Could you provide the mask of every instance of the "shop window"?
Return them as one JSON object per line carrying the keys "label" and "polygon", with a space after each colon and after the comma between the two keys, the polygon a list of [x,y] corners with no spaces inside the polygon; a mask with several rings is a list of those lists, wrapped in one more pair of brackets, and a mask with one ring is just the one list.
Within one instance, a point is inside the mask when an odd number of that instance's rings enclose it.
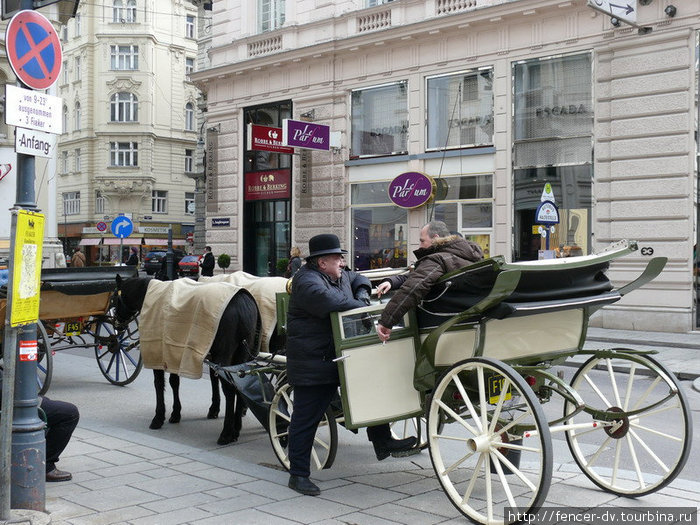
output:
{"label": "shop window", "polygon": [[353,269],[360,270],[389,267],[399,268],[407,266],[407,251],[408,219],[407,210],[398,207],[389,202],[387,190],[387,181],[378,183],[364,183],[351,185],[352,265]]}
{"label": "shop window", "polygon": [[405,80],[387,85],[364,89],[354,90],[352,94],[351,125],[352,144],[350,158],[398,154],[406,154],[408,139],[408,84]]}
{"label": "shop window", "polygon": [[462,72],[427,78],[427,150],[435,149],[493,145],[493,72],[491,68]]}
{"label": "shop window", "polygon": [[[287,119],[292,118],[291,105],[287,103],[281,103],[268,106],[249,109],[245,110],[245,120],[246,124],[254,124],[263,126],[276,127],[281,128],[283,119]],[[287,169],[291,167],[291,155],[277,153],[269,151],[245,150],[245,172],[276,169]],[[246,126],[245,133],[247,138],[248,131]]]}
{"label": "shop window", "polygon": [[[569,56],[530,60],[517,63],[513,66],[514,92],[513,167],[514,187],[515,229],[514,260],[531,260],[551,255],[560,256],[587,254],[590,249],[593,166],[592,161],[592,142],[593,122],[591,58],[589,53]],[[555,202],[559,209],[560,222],[549,235],[550,254],[543,253],[547,243],[546,237],[542,237],[535,221],[535,213],[547,182],[551,185]]]}

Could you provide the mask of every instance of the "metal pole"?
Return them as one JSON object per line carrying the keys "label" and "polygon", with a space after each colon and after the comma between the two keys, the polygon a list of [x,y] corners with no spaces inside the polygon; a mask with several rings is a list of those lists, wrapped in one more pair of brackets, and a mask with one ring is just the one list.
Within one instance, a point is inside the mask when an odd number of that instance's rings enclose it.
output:
{"label": "metal pole", "polygon": [[168,232],[168,246],[166,254],[166,271],[168,280],[174,280],[174,255],[172,245],[172,225],[169,225]]}

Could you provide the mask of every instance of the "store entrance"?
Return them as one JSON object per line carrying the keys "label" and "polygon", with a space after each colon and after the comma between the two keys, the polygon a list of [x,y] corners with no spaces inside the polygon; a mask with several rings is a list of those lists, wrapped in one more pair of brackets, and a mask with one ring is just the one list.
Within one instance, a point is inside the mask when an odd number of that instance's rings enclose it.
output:
{"label": "store entrance", "polygon": [[282,276],[286,269],[286,263],[281,259],[288,259],[290,250],[291,212],[290,200],[255,201],[246,203],[244,215],[244,230],[243,271],[259,276]]}

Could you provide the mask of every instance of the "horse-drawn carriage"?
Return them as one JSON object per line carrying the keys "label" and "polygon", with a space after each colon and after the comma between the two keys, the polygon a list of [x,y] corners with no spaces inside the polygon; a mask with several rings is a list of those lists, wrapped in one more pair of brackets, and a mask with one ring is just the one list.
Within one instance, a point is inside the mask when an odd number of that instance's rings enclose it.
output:
{"label": "horse-drawn carriage", "polygon": [[[616,289],[604,274],[612,260],[637,250],[636,243],[625,241],[600,254],[545,261],[508,263],[498,256],[445,275],[416,311],[409,312],[384,345],[378,339],[375,326],[384,304],[331,314],[341,385],[340,405],[330,409],[318,429],[311,461],[318,469],[327,468],[335,461],[338,422],[350,429],[389,422],[426,420],[427,429],[424,438],[438,481],[455,508],[476,523],[505,523],[516,521],[517,512],[532,512],[545,502],[553,467],[552,433],[563,432],[575,462],[592,482],[608,492],[635,497],[648,494],[673,481],[686,462],[693,437],[688,403],[676,377],[646,351],[619,348],[599,350],[583,349],[590,315],[658,276],[667,259],[652,258],[639,278]],[[253,393],[257,416],[268,430],[275,454],[287,468],[287,433],[294,402],[293,389],[285,380],[284,357],[263,353],[254,361],[234,368],[216,367],[219,375]],[[556,366],[579,356],[588,357],[567,383],[556,370]],[[544,407],[557,398],[564,407],[557,415],[545,414]],[[278,314],[284,324],[286,296],[278,297]]]}
{"label": "horse-drawn carriage", "polygon": [[[130,266],[43,269],[41,275],[39,322],[37,324],[37,347],[38,385],[40,394],[46,393],[50,386],[53,370],[53,356],[56,351],[83,348],[93,349],[101,372],[110,383],[117,385],[126,385],[135,379],[142,367],[139,347],[138,324],[136,319],[125,325],[117,322],[113,310],[117,275],[126,278],[138,275],[136,267]],[[7,299],[0,295],[0,319],[5,319]],[[2,342],[2,334],[0,330],[0,350]]]}

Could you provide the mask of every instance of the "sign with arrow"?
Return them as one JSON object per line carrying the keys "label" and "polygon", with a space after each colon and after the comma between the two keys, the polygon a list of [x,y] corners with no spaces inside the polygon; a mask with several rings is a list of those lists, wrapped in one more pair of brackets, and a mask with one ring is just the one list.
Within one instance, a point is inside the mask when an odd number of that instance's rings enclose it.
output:
{"label": "sign with arrow", "polygon": [[637,26],[637,0],[588,0],[587,5],[593,8],[630,25]]}
{"label": "sign with arrow", "polygon": [[114,236],[122,239],[129,236],[133,233],[134,227],[132,221],[128,217],[124,216],[119,216],[111,223],[111,231]]}

